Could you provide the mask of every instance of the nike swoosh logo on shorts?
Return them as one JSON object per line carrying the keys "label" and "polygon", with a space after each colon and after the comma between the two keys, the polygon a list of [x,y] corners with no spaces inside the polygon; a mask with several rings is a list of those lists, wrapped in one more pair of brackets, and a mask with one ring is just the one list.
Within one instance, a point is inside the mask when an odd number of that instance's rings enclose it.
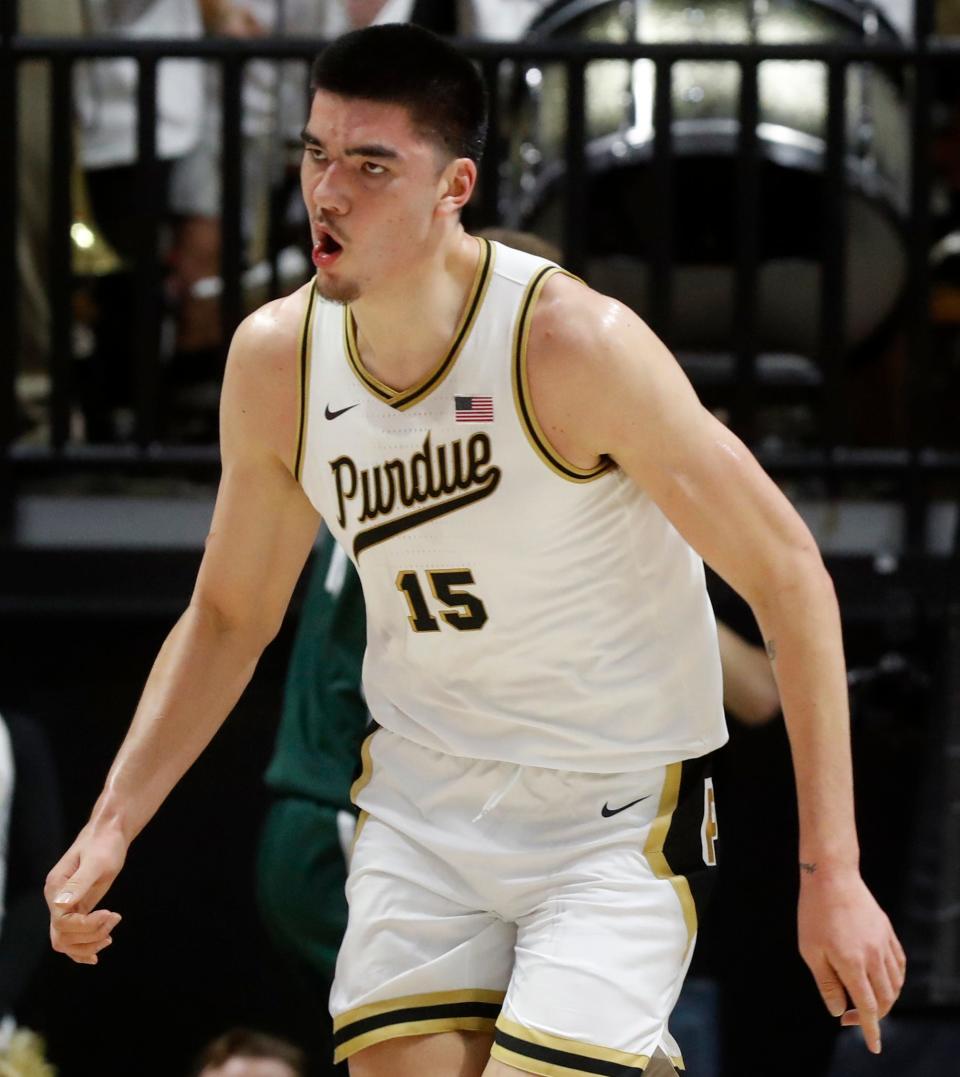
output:
{"label": "nike swoosh logo on shorts", "polygon": [[328,403],[325,409],[325,418],[328,420],[332,420],[337,418],[358,405],[357,403],[338,410],[332,411]]}
{"label": "nike swoosh logo on shorts", "polygon": [[608,818],[620,813],[642,801],[648,799],[649,795],[646,795],[618,808],[612,809],[611,810],[606,802],[601,810],[602,817]]}

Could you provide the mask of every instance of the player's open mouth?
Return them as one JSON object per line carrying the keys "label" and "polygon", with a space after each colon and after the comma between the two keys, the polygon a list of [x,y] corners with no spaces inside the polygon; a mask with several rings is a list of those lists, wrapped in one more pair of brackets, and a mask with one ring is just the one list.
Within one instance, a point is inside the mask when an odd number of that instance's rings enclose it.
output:
{"label": "player's open mouth", "polygon": [[332,265],[342,253],[343,247],[330,233],[322,229],[317,231],[312,254],[314,264],[319,268],[326,268]]}

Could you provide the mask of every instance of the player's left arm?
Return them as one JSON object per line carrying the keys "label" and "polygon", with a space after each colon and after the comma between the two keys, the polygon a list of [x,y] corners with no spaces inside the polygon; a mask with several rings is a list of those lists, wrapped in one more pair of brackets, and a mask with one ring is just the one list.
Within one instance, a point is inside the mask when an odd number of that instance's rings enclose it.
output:
{"label": "player's left arm", "polygon": [[535,314],[528,351],[529,384],[539,422],[556,449],[572,463],[588,468],[606,454],[653,499],[684,538],[749,603],[760,626],[772,661],[791,744],[799,804],[801,893],[799,915],[800,948],[832,1015],[843,1015],[849,998],[857,1013],[844,1016],[844,1023],[861,1023],[869,1048],[880,1050],[879,1018],[888,1013],[904,982],[905,957],[891,925],[861,880],[854,815],[847,689],[839,612],[833,586],[810,532],[792,506],[738,438],[702,406],[673,356],[634,313],[568,278],[556,277],[547,284]]}

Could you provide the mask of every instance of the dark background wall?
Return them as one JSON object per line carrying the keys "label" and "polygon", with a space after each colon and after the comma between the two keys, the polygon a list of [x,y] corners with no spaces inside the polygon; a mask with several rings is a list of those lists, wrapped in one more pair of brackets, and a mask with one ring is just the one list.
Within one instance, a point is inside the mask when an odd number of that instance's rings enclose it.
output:
{"label": "dark background wall", "polygon": [[[169,1077],[186,1072],[190,1058],[204,1041],[233,1024],[247,1024],[306,1040],[325,1025],[325,1013],[311,1013],[311,1003],[277,964],[259,925],[254,902],[254,860],[257,835],[266,800],[261,778],[272,747],[291,635],[289,624],[265,655],[247,692],[219,735],[134,844],[124,871],[104,904],[125,917],[96,967],[78,966],[50,952],[18,1017],[43,1033],[60,1077]],[[153,612],[21,614],[1,620],[3,680],[0,709],[28,714],[41,723],[51,743],[62,790],[67,843],[84,823],[128,724],[154,655],[190,592],[185,587],[155,599]],[[149,578],[152,559],[144,558],[140,571]]]}

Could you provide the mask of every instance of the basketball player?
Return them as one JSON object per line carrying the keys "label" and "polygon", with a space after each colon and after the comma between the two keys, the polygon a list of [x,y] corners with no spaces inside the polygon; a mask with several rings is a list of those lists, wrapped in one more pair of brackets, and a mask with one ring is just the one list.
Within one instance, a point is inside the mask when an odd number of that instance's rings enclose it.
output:
{"label": "basketball player", "polygon": [[701,407],[667,350],[632,313],[538,258],[466,235],[458,218],[474,187],[484,128],[483,87],[471,63],[424,30],[387,25],[346,35],[317,58],[301,180],[315,235],[315,283],[254,313],[236,332],[222,394],[222,484],[192,602],[160,651],[132,725],[88,823],[47,880],[54,948],[94,965],[118,918],[97,906],[121,868],[129,845],[226,717],[278,627],[322,515],[360,571],[368,623],[364,694],[379,728],[363,744],[364,773],[352,791],[362,813],[347,886],[351,912],[331,995],[338,1047],[355,1077],[539,1074],[628,1074],[681,1063],[666,1025],[696,938],[697,906],[715,863],[716,818],[706,756],[724,740],[716,630],[703,585],[702,556],[750,602],[769,644],[793,747],[800,812],[800,946],[832,1014],[861,1025],[872,1051],[904,978],[904,952],[858,873],[840,624],[833,589],[807,529],[739,441]]}

